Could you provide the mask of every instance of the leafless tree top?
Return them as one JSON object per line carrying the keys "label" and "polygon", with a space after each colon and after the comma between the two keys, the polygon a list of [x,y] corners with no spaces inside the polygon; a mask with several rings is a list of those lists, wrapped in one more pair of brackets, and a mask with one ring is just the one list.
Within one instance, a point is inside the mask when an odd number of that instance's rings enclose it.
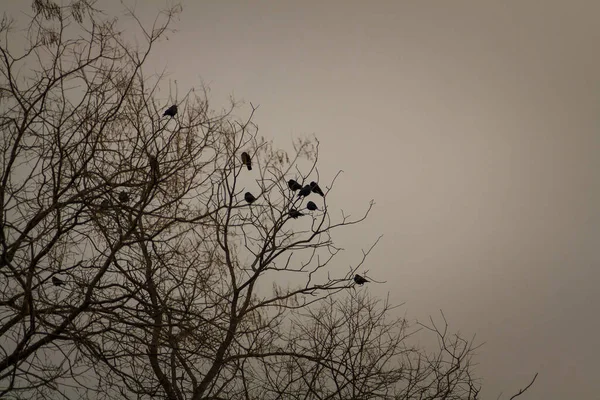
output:
{"label": "leafless tree top", "polygon": [[210,109],[206,91],[191,89],[164,100],[157,95],[165,77],[146,76],[143,69],[154,46],[168,32],[179,5],[164,11],[152,27],[146,27],[129,11],[145,42],[130,45],[116,22],[96,9],[93,2],[81,0],[62,6],[49,0],[34,0],[24,48],[11,48],[12,22],[4,17],[0,26],[0,152],[0,246],[0,398],[50,398],[297,399],[351,398],[356,399],[476,399],[480,387],[472,375],[473,342],[447,333],[447,329],[431,328],[441,347],[432,355],[405,344],[412,331],[403,319],[390,320],[390,306],[364,294],[373,279],[358,279],[376,239],[350,269],[336,264],[335,230],[363,222],[374,203],[367,204],[363,215],[353,219],[327,204],[327,194],[334,189],[338,175],[322,177],[318,168],[319,153],[316,139],[296,140],[293,152],[284,152],[262,137],[252,119],[257,108],[252,105],[243,119],[235,105],[220,113]]}

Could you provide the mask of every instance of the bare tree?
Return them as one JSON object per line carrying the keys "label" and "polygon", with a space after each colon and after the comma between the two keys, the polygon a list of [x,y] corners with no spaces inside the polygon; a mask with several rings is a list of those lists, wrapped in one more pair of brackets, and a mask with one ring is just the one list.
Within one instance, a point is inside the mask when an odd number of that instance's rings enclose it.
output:
{"label": "bare tree", "polygon": [[306,398],[305,393],[310,392],[309,398],[380,399],[476,399],[479,392],[477,381],[471,378],[471,358],[475,349],[472,342],[447,333],[447,324],[443,330],[428,326],[438,339],[440,348],[430,354],[420,348],[409,345],[409,338],[420,330],[416,326],[412,328],[404,318],[392,318],[394,308],[388,302],[371,298],[362,291],[357,293],[350,292],[344,299],[329,299],[317,309],[296,313],[290,332],[283,336],[283,349],[274,352],[278,357],[278,362],[267,361],[261,364],[262,370],[256,377],[266,377],[266,382],[261,386],[268,389],[269,396],[264,395],[253,398]]}
{"label": "bare tree", "polygon": [[[441,345],[433,355],[406,344],[411,332],[403,319],[390,320],[391,307],[356,291],[353,277],[377,242],[348,270],[333,264],[340,250],[331,238],[334,230],[362,222],[374,203],[355,219],[329,209],[326,197],[337,179],[319,180],[317,140],[298,140],[289,154],[259,136],[252,106],[245,120],[235,115],[236,105],[219,113],[211,110],[205,91],[189,90],[181,99],[157,101],[164,76],[146,76],[143,68],[153,47],[166,34],[179,6],[163,11],[149,30],[130,12],[128,21],[134,21],[145,44],[129,45],[116,20],[107,19],[87,0],[60,7],[49,0],[34,0],[33,15],[26,31],[27,47],[11,48],[13,23],[5,17],[0,26],[1,183],[0,392],[1,398],[140,398],[199,399],[304,398],[476,399],[479,387],[471,372],[473,343],[431,326]],[[317,180],[326,193],[311,195],[319,204],[318,210],[306,210],[307,199],[287,187],[290,177],[304,185]],[[247,169],[241,153],[248,152],[254,169]],[[257,199],[249,204],[243,193],[249,191]]]}

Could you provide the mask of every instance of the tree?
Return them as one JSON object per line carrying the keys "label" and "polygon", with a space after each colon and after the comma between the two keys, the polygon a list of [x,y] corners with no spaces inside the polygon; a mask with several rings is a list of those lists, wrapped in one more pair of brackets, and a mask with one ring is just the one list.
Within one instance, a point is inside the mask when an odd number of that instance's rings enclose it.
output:
{"label": "tree", "polygon": [[[0,83],[2,168],[0,172],[1,249],[0,268],[0,398],[166,398],[170,399],[387,398],[476,398],[479,387],[471,371],[472,342],[433,327],[441,347],[432,355],[406,344],[412,332],[404,319],[390,319],[390,306],[366,295],[352,280],[374,245],[348,270],[333,264],[339,250],[332,238],[333,231],[362,222],[374,203],[359,218],[335,217],[324,197],[317,213],[296,221],[288,211],[305,206],[306,200],[288,189],[288,178],[300,176],[303,184],[318,177],[318,141],[298,140],[291,155],[260,137],[253,121],[254,106],[245,120],[235,116],[236,104],[219,113],[210,109],[205,91],[190,90],[181,98],[159,100],[158,93],[165,76],[149,77],[143,73],[150,52],[167,33],[179,6],[164,11],[149,30],[130,13],[145,41],[141,48],[128,44],[116,21],[102,16],[90,1],[80,0],[61,7],[49,0],[35,0],[25,48],[10,48],[13,23],[5,17],[0,26]],[[244,150],[251,154],[256,166],[250,173],[239,160]],[[250,188],[257,200],[248,205],[242,193]],[[175,102],[178,111],[162,117]],[[328,182],[327,191],[333,190],[337,176]]]}

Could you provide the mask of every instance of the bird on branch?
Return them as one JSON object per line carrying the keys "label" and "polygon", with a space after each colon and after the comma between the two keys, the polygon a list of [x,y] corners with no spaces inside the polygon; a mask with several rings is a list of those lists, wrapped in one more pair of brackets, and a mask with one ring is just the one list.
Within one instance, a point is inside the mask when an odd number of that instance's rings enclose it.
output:
{"label": "bird on branch", "polygon": [[169,116],[172,118],[177,114],[178,110],[178,109],[177,105],[173,105],[163,112],[163,116]]}
{"label": "bird on branch", "polygon": [[288,182],[288,186],[290,189],[291,190],[295,192],[295,191],[300,190],[302,189],[302,185],[300,184],[296,181],[292,179],[291,178]]}
{"label": "bird on branch", "polygon": [[301,189],[300,190],[298,194],[298,197],[305,197],[309,195],[311,193],[312,189],[310,185],[306,185]]}
{"label": "bird on branch", "polygon": [[65,282],[61,279],[55,276],[54,275],[51,279],[52,282],[54,286],[60,286],[64,285]]}
{"label": "bird on branch", "polygon": [[125,204],[129,202],[129,196],[127,192],[125,191],[121,191],[118,196],[118,200],[122,203]]}
{"label": "bird on branch", "polygon": [[316,193],[324,197],[324,193],[323,192],[319,186],[316,182],[312,181],[311,183],[310,181],[310,185],[312,192]]}
{"label": "bird on branch", "polygon": [[291,209],[289,212],[290,217],[296,219],[301,216],[302,216],[306,215],[304,214],[299,211],[295,209]]}
{"label": "bird on branch", "polygon": [[247,152],[243,152],[241,155],[242,163],[246,166],[249,171],[252,170],[251,162],[251,158],[249,154]]}
{"label": "bird on branch", "polygon": [[256,199],[250,192],[246,192],[244,196],[245,201],[250,204],[257,200]]}
{"label": "bird on branch", "polygon": [[160,175],[159,163],[156,157],[152,155],[148,154],[149,162],[151,169],[152,177],[153,181],[157,181]]}

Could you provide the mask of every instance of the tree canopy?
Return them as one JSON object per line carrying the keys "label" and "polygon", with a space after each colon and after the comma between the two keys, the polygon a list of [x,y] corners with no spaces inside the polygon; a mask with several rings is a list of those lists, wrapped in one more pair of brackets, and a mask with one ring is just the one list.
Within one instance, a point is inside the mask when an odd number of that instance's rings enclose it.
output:
{"label": "tree canopy", "polygon": [[[260,136],[253,118],[257,108],[252,106],[244,119],[235,104],[223,112],[213,111],[205,90],[190,89],[181,97],[162,98],[158,93],[165,76],[145,75],[144,68],[149,55],[168,31],[179,5],[163,11],[152,28],[143,26],[131,11],[126,17],[135,22],[145,41],[132,46],[116,22],[83,0],[61,6],[49,0],[34,0],[32,17],[25,31],[26,48],[11,45],[12,38],[24,36],[6,16],[0,26],[0,147],[1,151],[0,232],[0,398],[201,399],[476,399],[481,388],[472,371],[473,342],[448,332],[447,324],[426,326],[440,342],[434,352],[410,345],[407,339],[419,328],[393,316],[394,308],[387,301],[368,295],[369,285],[355,286],[374,243],[351,268],[336,265],[334,231],[363,222],[374,203],[365,205],[365,214],[353,220],[327,205],[327,194],[335,188],[337,175],[324,179],[318,172],[319,151],[316,139],[297,139],[293,152],[286,152]],[[295,191],[310,188],[300,197]]]}

